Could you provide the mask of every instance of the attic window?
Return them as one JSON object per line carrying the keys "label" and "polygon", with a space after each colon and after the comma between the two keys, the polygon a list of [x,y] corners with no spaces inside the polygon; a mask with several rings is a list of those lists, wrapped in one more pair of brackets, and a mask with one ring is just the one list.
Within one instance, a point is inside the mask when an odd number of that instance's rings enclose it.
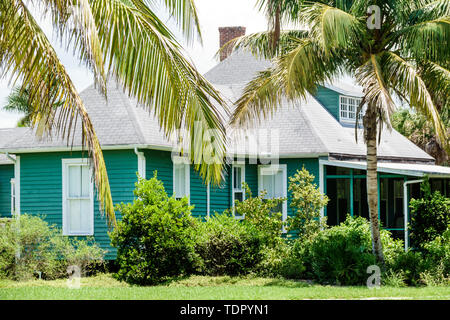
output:
{"label": "attic window", "polygon": [[[342,121],[355,122],[356,120],[356,113],[359,106],[362,100],[361,98],[350,97],[346,96],[340,96],[340,120]],[[364,108],[360,113],[359,117],[361,120],[364,113]]]}

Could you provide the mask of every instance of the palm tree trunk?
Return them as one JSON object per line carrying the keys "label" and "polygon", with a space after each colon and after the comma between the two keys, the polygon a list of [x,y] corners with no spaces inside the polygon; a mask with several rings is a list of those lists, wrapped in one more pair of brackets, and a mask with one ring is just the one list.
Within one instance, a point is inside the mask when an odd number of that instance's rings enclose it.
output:
{"label": "palm tree trunk", "polygon": [[375,108],[371,108],[369,107],[364,117],[365,137],[367,145],[367,191],[371,229],[372,241],[372,250],[377,259],[377,262],[384,266],[384,257],[380,234],[378,214],[378,190],[377,167],[377,120]]}

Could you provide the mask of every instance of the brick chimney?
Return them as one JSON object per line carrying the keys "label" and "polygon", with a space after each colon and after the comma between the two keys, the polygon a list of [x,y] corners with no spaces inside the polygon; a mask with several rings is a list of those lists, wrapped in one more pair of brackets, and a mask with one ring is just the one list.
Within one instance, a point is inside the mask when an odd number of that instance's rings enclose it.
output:
{"label": "brick chimney", "polygon": [[[246,32],[246,28],[241,26],[237,26],[233,27],[219,27],[220,41],[220,48],[221,48],[228,42],[238,37],[243,36],[244,36]],[[222,61],[226,59],[231,53],[230,47],[228,50],[223,50],[220,54],[220,61]]]}

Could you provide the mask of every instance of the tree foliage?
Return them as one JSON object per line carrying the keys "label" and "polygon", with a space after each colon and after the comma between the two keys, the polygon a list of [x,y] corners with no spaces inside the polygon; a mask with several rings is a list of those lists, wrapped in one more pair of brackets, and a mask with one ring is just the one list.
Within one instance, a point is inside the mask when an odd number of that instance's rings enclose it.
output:
{"label": "tree foliage", "polygon": [[315,177],[311,174],[303,167],[302,170],[297,170],[296,174],[289,178],[289,190],[292,195],[291,203],[290,205],[294,211],[294,216],[289,218],[289,229],[295,231],[299,232],[299,237],[304,239],[312,236],[322,229],[326,227],[326,218],[321,216],[321,209],[325,207],[329,200],[327,196],[321,193],[314,181]]}
{"label": "tree foliage", "polygon": [[[344,74],[354,77],[363,90],[363,102],[358,106],[357,115],[366,106],[363,118],[364,138],[367,144],[367,163],[368,199],[372,231],[373,251],[380,262],[384,260],[379,228],[377,185],[377,146],[383,126],[392,127],[390,119],[396,108],[396,98],[425,116],[432,126],[439,144],[450,152],[450,140],[440,115],[438,105],[447,105],[450,100],[450,72],[449,68],[450,54],[450,6],[448,0],[381,0],[370,3],[366,0],[324,1],[295,1],[294,6],[280,6],[279,0],[263,0],[269,14],[278,15],[274,8],[286,11],[279,14],[295,25],[305,27],[304,32],[281,31],[276,50],[272,49],[273,30],[255,35],[244,36],[234,41],[234,49],[243,48],[272,60],[272,66],[261,72],[247,84],[236,104],[231,120],[231,125],[242,126],[274,115],[284,99],[293,100],[304,99],[315,93],[319,85],[330,82]],[[379,16],[369,16],[368,11],[371,5],[377,5]],[[380,25],[372,24],[374,17],[380,21]],[[359,121],[355,121],[356,131]]]}
{"label": "tree foliage", "polygon": [[117,260],[119,269],[116,275],[118,279],[131,283],[143,285],[150,285],[158,283],[170,278],[193,272],[198,261],[194,248],[195,240],[195,227],[197,222],[191,215],[192,206],[190,206],[186,197],[179,200],[167,195],[162,182],[158,180],[156,174],[149,180],[139,179],[134,192],[136,197],[133,203],[117,205],[117,210],[122,214],[122,220],[118,222],[117,227],[110,233],[111,243],[117,250]]}
{"label": "tree foliage", "polygon": [[229,209],[225,212],[229,214],[234,212],[234,215],[243,216],[245,221],[253,225],[263,234],[265,241],[268,246],[273,246],[280,240],[281,232],[285,224],[282,218],[282,214],[279,210],[282,203],[287,199],[281,198],[266,199],[267,192],[263,190],[257,197],[253,197],[252,193],[248,185],[244,181],[243,185],[246,196],[244,201],[235,201],[235,208]]}
{"label": "tree foliage", "polygon": [[411,232],[410,236],[415,246],[421,248],[428,242],[432,241],[438,236],[442,235],[450,226],[450,198],[447,198],[438,191],[432,193],[430,184],[428,179],[421,184],[421,190],[423,194],[423,197],[418,199],[411,199],[410,203],[411,213],[411,221],[410,226]]}
{"label": "tree foliage", "polygon": [[[55,37],[73,51],[77,59],[93,73],[96,86],[106,97],[107,79],[112,78],[133,98],[155,115],[166,136],[179,135],[183,137],[184,146],[202,177],[217,184],[222,178],[222,161],[225,150],[225,131],[222,112],[216,105],[225,105],[223,99],[208,81],[200,75],[185,56],[184,52],[172,33],[156,15],[156,9],[161,5],[166,8],[177,23],[184,38],[193,40],[200,30],[196,8],[192,0],[155,1],[145,0],[47,0],[37,1],[15,0],[1,0],[0,5],[0,77],[10,76],[13,84],[19,81],[23,83],[29,94],[28,102],[32,110],[30,121],[33,127],[38,127],[37,136],[55,136],[69,140],[77,127],[81,128],[83,145],[89,150],[99,199],[110,224],[115,224],[114,210],[104,158],[95,130],[85,107],[72,81],[43,30],[33,15],[31,7],[35,7],[52,22]],[[214,161],[201,161],[204,156],[213,157]],[[64,101],[60,107],[54,108],[55,102]]]}

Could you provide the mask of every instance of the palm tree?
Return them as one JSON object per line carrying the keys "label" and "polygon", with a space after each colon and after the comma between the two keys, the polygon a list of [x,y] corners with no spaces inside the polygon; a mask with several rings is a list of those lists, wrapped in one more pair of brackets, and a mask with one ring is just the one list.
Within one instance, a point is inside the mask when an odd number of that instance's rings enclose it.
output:
{"label": "palm tree", "polygon": [[21,87],[15,87],[8,96],[6,103],[3,107],[4,110],[10,112],[22,113],[25,115],[18,121],[17,126],[20,127],[30,127],[31,123],[32,108],[28,102],[29,98],[29,94],[27,89],[22,90]]}
{"label": "palm tree", "polygon": [[[30,90],[24,86],[20,87],[15,87],[7,97],[6,103],[3,107],[4,111],[21,113],[25,115],[18,121],[17,126],[20,127],[28,127],[32,125],[33,113],[33,106],[29,103],[30,97]],[[56,101],[53,108],[57,108],[62,105],[62,102]],[[52,88],[52,92],[56,92],[56,83]]]}
{"label": "palm tree", "polygon": [[[402,108],[394,113],[391,120],[394,128],[422,149],[434,157],[437,165],[450,165],[450,154],[437,143],[437,138],[434,132],[432,123],[430,123],[424,115],[414,112],[407,108]],[[440,113],[443,122],[447,130],[447,133],[450,134],[450,106],[446,106]]]}
{"label": "palm tree", "polygon": [[[174,36],[155,14],[155,6],[164,5],[178,25],[184,37],[190,42],[200,35],[199,23],[193,0],[152,1],[148,0],[1,0],[0,5],[0,77],[10,76],[13,83],[19,80],[26,85],[29,97],[28,102],[32,109],[31,124],[43,128],[42,134],[48,136],[54,134],[68,140],[76,125],[77,119],[81,120],[84,146],[89,150],[100,202],[109,223],[115,225],[115,217],[106,168],[100,145],[90,119],[73,83],[46,36],[30,11],[30,6],[37,6],[46,16],[51,18],[56,36],[64,43],[74,48],[75,57],[93,72],[95,84],[106,97],[106,77],[112,77],[121,84],[129,95],[154,112],[167,136],[178,134],[178,129],[184,128],[185,141],[190,145],[190,155],[203,178],[216,183],[222,179],[222,163],[215,159],[222,159],[225,147],[225,131],[221,113],[216,106],[223,105],[223,100],[210,84],[199,74],[184,56],[182,49]],[[201,161],[204,155],[213,155],[214,161]],[[207,129],[210,140],[202,139]],[[55,109],[54,104],[59,101],[63,101],[62,105]],[[51,91],[53,83],[57,83],[56,92]]]}
{"label": "palm tree", "polygon": [[[377,186],[377,139],[383,125],[391,128],[390,117],[395,109],[394,96],[426,116],[432,124],[441,145],[449,148],[448,138],[436,106],[436,97],[442,97],[448,101],[450,76],[449,64],[450,26],[450,3],[446,0],[344,0],[305,2],[296,0],[299,10],[292,10],[288,16],[293,23],[307,27],[306,31],[281,31],[276,50],[272,50],[270,39],[272,31],[249,35],[233,41],[234,48],[249,49],[253,54],[273,59],[273,66],[262,72],[247,85],[238,101],[230,123],[236,126],[245,125],[253,119],[258,120],[276,111],[283,97],[294,100],[305,98],[308,92],[314,93],[318,85],[330,81],[344,73],[352,75],[363,88],[364,97],[357,113],[365,106],[367,108],[362,120],[364,127],[364,136],[367,147],[367,189],[372,236],[373,252],[381,265],[384,259],[379,229]],[[374,28],[373,17],[368,10],[370,5],[376,5],[379,11],[380,28]]]}

